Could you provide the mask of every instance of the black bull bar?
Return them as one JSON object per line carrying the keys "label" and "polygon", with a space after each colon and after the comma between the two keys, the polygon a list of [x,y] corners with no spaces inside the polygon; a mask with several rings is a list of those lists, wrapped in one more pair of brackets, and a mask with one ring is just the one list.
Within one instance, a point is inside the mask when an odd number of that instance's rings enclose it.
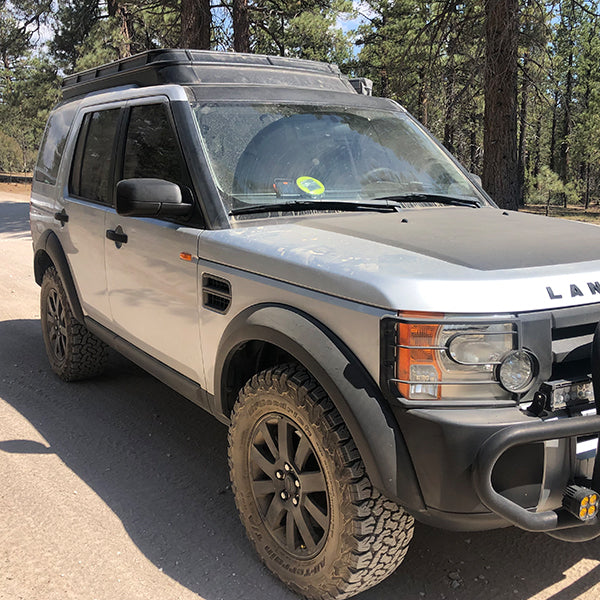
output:
{"label": "black bull bar", "polygon": [[[497,492],[493,487],[491,479],[494,466],[502,454],[512,447],[524,444],[600,433],[600,322],[596,328],[592,344],[591,357],[592,378],[597,415],[567,418],[558,420],[512,425],[498,431],[485,441],[479,450],[473,465],[473,485],[480,499],[488,508],[514,525],[527,531],[546,532],[555,537],[569,541],[585,541],[600,536],[600,522],[598,517],[582,522],[563,508],[538,512],[524,508]],[[597,493],[600,489],[600,446],[597,450],[591,486]]]}

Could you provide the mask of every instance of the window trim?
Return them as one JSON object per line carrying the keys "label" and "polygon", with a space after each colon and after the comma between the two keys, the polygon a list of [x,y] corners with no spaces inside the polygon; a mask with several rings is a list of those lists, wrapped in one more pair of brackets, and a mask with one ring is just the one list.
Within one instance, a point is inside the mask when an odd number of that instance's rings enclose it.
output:
{"label": "window trim", "polygon": [[[80,118],[72,155],[70,170],[68,174],[67,185],[68,197],[98,206],[114,208],[115,204],[114,197],[116,184],[114,170],[116,159],[116,152],[118,148],[118,141],[122,138],[125,104],[118,104],[92,105],[83,109],[80,114]],[[87,144],[91,119],[91,114],[112,110],[118,111],[110,156],[110,161],[108,173],[108,185],[106,202],[88,198],[75,192],[73,182],[75,171],[77,171],[77,178],[79,186],[76,192],[80,192],[81,175],[83,164],[83,150]],[[85,138],[80,149],[79,142],[83,134]]]}
{"label": "window trim", "polygon": [[187,188],[190,194],[190,200],[193,206],[193,211],[190,217],[185,218],[179,217],[151,217],[156,220],[171,222],[182,225],[205,228],[205,219],[200,206],[190,168],[188,164],[169,98],[165,96],[151,96],[151,97],[131,99],[127,101],[124,107],[121,131],[118,144],[115,148],[115,158],[113,166],[114,185],[112,190],[116,190],[116,183],[122,179],[128,133],[131,121],[131,113],[133,108],[144,106],[153,106],[160,105],[164,106],[169,124],[174,137],[187,178],[188,183]]}
{"label": "window trim", "polygon": [[[55,187],[59,180],[62,165],[64,164],[69,141],[71,136],[74,124],[77,119],[79,102],[75,101],[57,105],[50,113],[47,120],[39,147],[35,165],[33,171],[33,184]],[[59,159],[55,171],[42,169],[43,158],[46,151],[49,146],[49,137],[53,129],[59,130],[61,125],[59,121],[63,117],[65,121],[64,134],[62,138],[62,147],[59,153]],[[60,144],[56,144],[54,150],[55,153]]]}

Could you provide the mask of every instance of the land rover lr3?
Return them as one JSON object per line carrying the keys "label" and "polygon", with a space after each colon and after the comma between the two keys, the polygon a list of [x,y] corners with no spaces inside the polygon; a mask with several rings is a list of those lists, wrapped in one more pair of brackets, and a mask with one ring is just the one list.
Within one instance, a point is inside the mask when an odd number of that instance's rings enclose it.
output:
{"label": "land rover lr3", "polygon": [[34,175],[31,209],[35,278],[41,289],[41,323],[51,368],[66,382],[100,374],[110,345],[229,426],[229,460],[233,492],[242,522],[261,559],[286,584],[308,598],[347,598],[379,582],[394,570],[405,556],[415,520],[453,530],[483,530],[513,525],[575,542],[599,536],[600,461],[595,461],[600,420],[600,228],[498,209],[477,183],[397,102],[369,95],[368,80],[348,80],[335,65],[277,57],[181,50],[155,50],[65,78],[62,101],[50,115]]}

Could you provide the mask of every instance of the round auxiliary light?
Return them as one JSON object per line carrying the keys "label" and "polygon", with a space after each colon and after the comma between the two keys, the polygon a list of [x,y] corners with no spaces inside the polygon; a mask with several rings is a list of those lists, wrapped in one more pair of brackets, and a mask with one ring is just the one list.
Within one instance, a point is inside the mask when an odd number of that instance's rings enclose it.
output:
{"label": "round auxiliary light", "polygon": [[534,359],[528,352],[515,350],[508,353],[503,359],[498,370],[498,375],[501,385],[507,390],[514,393],[523,392],[529,387],[533,380],[535,370]]}

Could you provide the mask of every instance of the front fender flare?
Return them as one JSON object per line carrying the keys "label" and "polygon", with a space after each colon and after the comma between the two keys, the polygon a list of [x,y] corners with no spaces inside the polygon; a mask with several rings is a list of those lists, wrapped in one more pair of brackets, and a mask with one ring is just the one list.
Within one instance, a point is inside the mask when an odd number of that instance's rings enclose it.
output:
{"label": "front fender flare", "polygon": [[340,413],[354,440],[373,485],[388,497],[413,510],[424,510],[424,504],[413,466],[403,437],[389,406],[369,373],[338,336],[310,316],[296,309],[280,305],[259,305],[242,312],[231,322],[221,338],[215,372],[215,409],[225,415],[228,411],[224,390],[229,359],[241,344],[252,341],[263,341],[277,346],[293,357],[311,373],[327,393]]}

